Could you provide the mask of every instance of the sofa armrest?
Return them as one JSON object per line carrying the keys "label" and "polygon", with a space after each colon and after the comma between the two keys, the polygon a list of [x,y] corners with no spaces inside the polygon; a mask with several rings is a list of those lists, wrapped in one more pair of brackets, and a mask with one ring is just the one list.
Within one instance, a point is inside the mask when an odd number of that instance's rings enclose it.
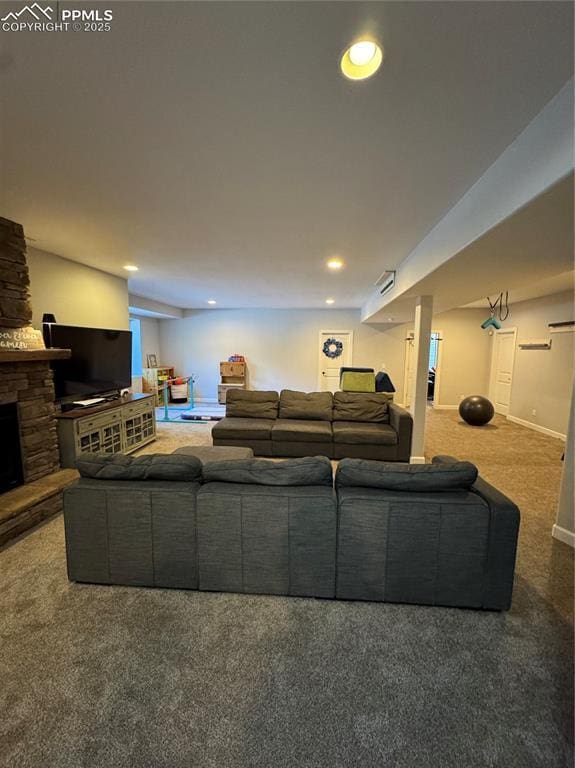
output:
{"label": "sofa armrest", "polygon": [[399,461],[409,462],[411,454],[412,430],[413,422],[411,414],[406,410],[391,402],[389,402],[389,408],[390,426],[394,429],[398,436],[397,459]]}
{"label": "sofa armrest", "polygon": [[[480,477],[478,477],[471,490],[488,504],[490,511],[489,545],[483,594],[483,607],[496,610],[506,610],[510,608],[512,594],[518,535],[520,523],[520,512],[515,503],[496,488]],[[432,459],[432,463],[452,463],[458,461],[452,456],[437,456]]]}

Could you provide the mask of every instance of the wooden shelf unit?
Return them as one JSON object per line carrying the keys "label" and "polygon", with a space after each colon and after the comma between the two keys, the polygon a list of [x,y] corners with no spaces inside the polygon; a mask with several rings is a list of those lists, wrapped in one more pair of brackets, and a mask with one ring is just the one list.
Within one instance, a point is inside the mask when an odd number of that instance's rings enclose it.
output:
{"label": "wooden shelf unit", "polygon": [[159,366],[152,368],[142,368],[142,389],[144,393],[152,393],[155,397],[155,404],[158,406],[163,404],[163,390],[164,386],[163,382],[167,379],[175,378],[174,367],[170,366]]}
{"label": "wooden shelf unit", "polygon": [[220,377],[221,381],[218,387],[218,404],[225,404],[226,400],[227,391],[232,388],[247,389],[247,368],[245,362],[233,362],[223,361],[219,363],[220,371]]}

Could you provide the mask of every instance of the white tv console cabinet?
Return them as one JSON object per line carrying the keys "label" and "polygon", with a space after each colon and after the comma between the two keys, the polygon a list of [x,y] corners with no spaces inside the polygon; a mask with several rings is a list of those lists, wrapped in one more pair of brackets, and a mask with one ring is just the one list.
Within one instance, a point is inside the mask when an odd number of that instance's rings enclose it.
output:
{"label": "white tv console cabinet", "polygon": [[80,455],[88,453],[130,453],[153,441],[156,437],[155,398],[153,394],[135,394],[93,407],[73,409],[57,415],[61,467],[74,467],[77,459]]}

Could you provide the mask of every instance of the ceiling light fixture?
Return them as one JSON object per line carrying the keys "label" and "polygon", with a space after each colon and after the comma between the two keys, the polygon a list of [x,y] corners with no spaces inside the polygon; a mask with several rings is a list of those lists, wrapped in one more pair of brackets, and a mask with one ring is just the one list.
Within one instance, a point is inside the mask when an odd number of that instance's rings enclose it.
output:
{"label": "ceiling light fixture", "polygon": [[327,266],[330,270],[337,271],[343,268],[344,264],[343,260],[339,258],[330,258],[327,262]]}
{"label": "ceiling light fixture", "polygon": [[333,298],[329,298],[325,300],[326,305],[327,304],[330,305],[334,304],[335,300]]}
{"label": "ceiling light fixture", "polygon": [[214,305],[216,304],[216,300],[212,299],[206,301],[210,305]]}
{"label": "ceiling light fixture", "polygon": [[138,266],[130,264],[128,264],[123,267],[126,271],[133,272],[135,272],[139,270]]}
{"label": "ceiling light fixture", "polygon": [[362,80],[370,77],[377,72],[383,60],[383,49],[377,43],[372,40],[359,40],[352,44],[344,53],[340,62],[340,68],[345,77],[352,80]]}

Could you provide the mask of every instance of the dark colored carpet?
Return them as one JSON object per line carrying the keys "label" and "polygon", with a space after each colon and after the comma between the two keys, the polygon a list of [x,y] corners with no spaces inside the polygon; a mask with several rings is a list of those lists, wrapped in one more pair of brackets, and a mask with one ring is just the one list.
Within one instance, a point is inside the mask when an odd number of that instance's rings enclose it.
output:
{"label": "dark colored carpet", "polygon": [[[548,542],[553,511],[548,507],[546,525],[524,503],[520,556],[513,609],[501,614],[441,608],[94,586],[69,584],[66,579],[62,519],[55,520],[0,553],[0,765],[7,768],[288,768],[360,767],[429,768],[567,768],[572,766],[572,625],[570,616],[572,552],[563,544]],[[430,431],[444,452],[453,452],[440,435],[455,417],[449,413]]]}

